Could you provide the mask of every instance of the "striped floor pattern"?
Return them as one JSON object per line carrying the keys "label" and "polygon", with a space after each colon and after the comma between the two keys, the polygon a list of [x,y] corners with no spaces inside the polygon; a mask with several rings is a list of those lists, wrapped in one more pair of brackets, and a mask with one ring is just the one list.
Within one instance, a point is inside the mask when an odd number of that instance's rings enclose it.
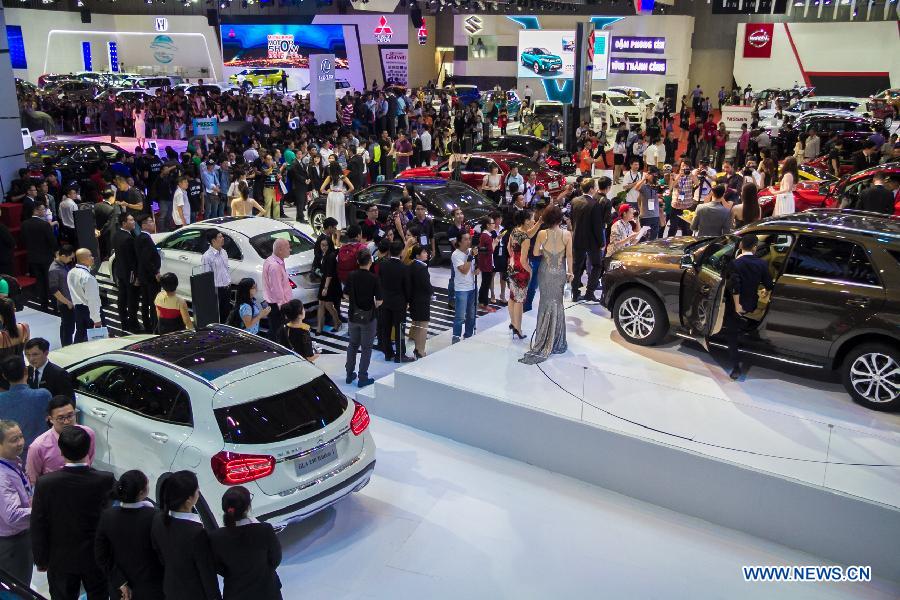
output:
{"label": "striped floor pattern", "polygon": [[[102,303],[102,315],[103,321],[113,336],[126,335],[133,332],[124,331],[119,320],[117,304],[118,294],[116,286],[111,278],[102,274],[97,275]],[[430,318],[428,329],[428,337],[432,337],[451,329],[453,324],[453,312],[448,306],[448,290],[444,288],[434,288],[434,295],[432,299]],[[320,335],[314,335],[314,341],[323,353],[333,354],[346,352],[349,341],[347,334],[347,327],[345,325],[337,334],[326,330]],[[316,316],[316,308],[307,308],[307,322],[314,327]],[[32,299],[28,299],[26,305],[36,310],[41,310],[39,303]],[[347,319],[347,304],[343,303],[340,310],[342,319]],[[483,311],[478,310],[478,317],[487,314]],[[411,321],[407,317],[407,328]],[[497,304],[493,308],[502,308]],[[266,329],[262,326],[261,331]]]}

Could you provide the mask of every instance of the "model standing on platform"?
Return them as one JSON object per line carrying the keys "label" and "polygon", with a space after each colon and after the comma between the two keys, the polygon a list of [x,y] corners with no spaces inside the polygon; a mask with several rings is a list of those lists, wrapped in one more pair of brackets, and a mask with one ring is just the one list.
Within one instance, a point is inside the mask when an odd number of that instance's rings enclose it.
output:
{"label": "model standing on platform", "polygon": [[573,279],[573,258],[571,233],[561,230],[562,213],[558,206],[552,205],[543,212],[543,221],[547,228],[537,234],[533,255],[542,257],[538,279],[540,298],[537,322],[530,349],[520,361],[525,364],[536,364],[544,361],[552,354],[563,354],[567,349],[563,300],[563,292],[565,284]]}

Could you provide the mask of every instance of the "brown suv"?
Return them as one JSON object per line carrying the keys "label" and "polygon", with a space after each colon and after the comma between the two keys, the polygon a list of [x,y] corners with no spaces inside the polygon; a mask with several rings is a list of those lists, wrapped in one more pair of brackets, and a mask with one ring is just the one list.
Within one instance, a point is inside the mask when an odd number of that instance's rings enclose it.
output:
{"label": "brown suv", "polygon": [[757,255],[767,261],[775,283],[768,309],[754,333],[748,336],[741,350],[747,354],[814,369],[839,371],[846,389],[856,402],[876,410],[900,410],[900,219],[856,211],[821,209],[766,219],[730,235],[714,238],[677,237],[632,246],[613,254],[603,279],[602,304],[610,309],[619,333],[629,342],[648,346],[662,341],[670,333],[708,345],[726,347],[721,332],[726,271],[737,250],[740,235],[753,232],[760,239]]}

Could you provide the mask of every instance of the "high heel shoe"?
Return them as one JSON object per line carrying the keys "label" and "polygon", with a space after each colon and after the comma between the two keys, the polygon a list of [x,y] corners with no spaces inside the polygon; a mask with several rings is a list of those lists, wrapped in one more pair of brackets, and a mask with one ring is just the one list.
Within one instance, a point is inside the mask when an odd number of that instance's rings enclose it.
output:
{"label": "high heel shoe", "polygon": [[509,324],[509,328],[510,330],[514,330],[515,329],[513,325],[511,324]]}
{"label": "high heel shoe", "polygon": [[526,338],[526,335],[522,334],[517,328],[510,326],[514,335],[518,337],[519,339],[523,339]]}

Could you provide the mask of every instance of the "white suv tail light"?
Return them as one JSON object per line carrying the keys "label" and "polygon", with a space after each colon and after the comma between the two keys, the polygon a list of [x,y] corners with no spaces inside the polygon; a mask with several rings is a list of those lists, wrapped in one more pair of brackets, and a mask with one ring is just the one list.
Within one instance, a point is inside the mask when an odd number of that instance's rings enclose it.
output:
{"label": "white suv tail light", "polygon": [[350,427],[353,434],[357,436],[361,435],[366,430],[370,423],[370,418],[365,406],[354,400],[354,407],[355,405],[354,413],[351,419]]}
{"label": "white suv tail light", "polygon": [[268,476],[274,471],[276,461],[273,456],[244,454],[222,451],[211,457],[211,468],[219,482],[225,485],[239,485]]}

